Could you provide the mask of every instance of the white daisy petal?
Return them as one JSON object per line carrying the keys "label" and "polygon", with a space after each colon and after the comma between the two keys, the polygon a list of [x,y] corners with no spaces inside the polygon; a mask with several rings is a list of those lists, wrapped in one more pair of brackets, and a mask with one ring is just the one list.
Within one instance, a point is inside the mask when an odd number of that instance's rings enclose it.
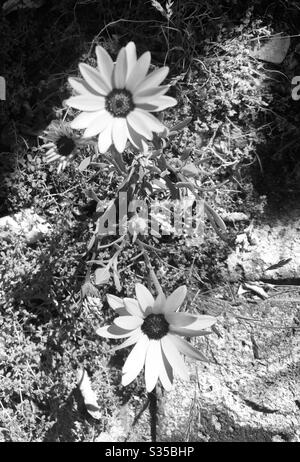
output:
{"label": "white daisy petal", "polygon": [[126,120],[125,118],[117,117],[118,118],[114,118],[112,130],[112,137],[114,145],[119,153],[123,152],[125,148],[127,140],[127,125]]}
{"label": "white daisy petal", "polygon": [[202,329],[196,330],[183,327],[175,326],[169,326],[169,331],[180,336],[187,337],[204,336],[212,333],[211,332],[211,331],[204,330]]}
{"label": "white daisy petal", "polygon": [[185,380],[189,379],[189,374],[188,369],[184,362],[182,357],[172,341],[172,337],[168,334],[162,338],[161,341],[162,348],[168,361],[173,369],[181,378]]}
{"label": "white daisy petal", "polygon": [[45,163],[50,163],[60,158],[60,157],[57,153],[53,153],[55,154],[48,155],[45,160],[47,162]]}
{"label": "white daisy petal", "polygon": [[127,68],[126,79],[128,78],[137,61],[136,47],[134,43],[132,41],[128,43],[125,48],[127,61]]}
{"label": "white daisy petal", "polygon": [[146,353],[148,348],[149,340],[147,336],[142,333],[136,344],[133,348],[128,357],[124,365],[122,370],[123,374],[122,381],[122,385],[125,386],[132,382],[135,379],[142,369],[144,365]]}
{"label": "white daisy petal", "polygon": [[144,138],[140,135],[127,123],[128,136],[129,140],[134,147],[141,151],[144,149],[143,142],[145,142],[145,138]]}
{"label": "white daisy petal", "polygon": [[[111,294],[108,294],[106,295],[109,306],[120,316],[124,316],[124,315],[128,316],[130,314],[136,315],[135,313],[131,313],[127,311],[125,307],[124,300],[119,297],[116,296]],[[130,300],[132,300],[138,305],[137,301],[133,299]]]}
{"label": "white daisy petal", "polygon": [[142,110],[140,109],[135,108],[133,111],[128,114],[127,119],[128,124],[130,125],[133,130],[147,139],[152,140],[153,136],[153,135],[147,124],[147,119],[145,118],[142,119],[139,112],[137,112]]}
{"label": "white daisy petal", "polygon": [[110,92],[111,88],[105,81],[97,70],[89,65],[84,63],[80,63],[79,66],[80,71],[82,75],[85,80],[94,90],[95,91],[101,95],[105,96]]}
{"label": "white daisy petal", "polygon": [[45,154],[46,159],[60,158],[60,155],[54,150],[52,150],[52,152]]}
{"label": "white daisy petal", "polygon": [[78,78],[70,77],[68,80],[73,89],[78,93],[82,95],[88,94],[87,95],[93,94],[94,95],[98,95],[98,93],[82,79]]}
{"label": "white daisy petal", "polygon": [[143,312],[137,300],[130,298],[124,298],[124,304],[127,311],[133,316],[137,316],[141,318],[143,318]]}
{"label": "white daisy petal", "polygon": [[148,71],[150,65],[151,59],[151,55],[149,51],[144,53],[143,53],[137,61],[135,65],[130,73],[126,82],[126,88],[133,93],[134,93],[135,90],[145,77]]}
{"label": "white daisy petal", "polygon": [[117,58],[113,73],[114,87],[120,89],[124,88],[125,86],[127,67],[127,58],[125,48],[123,47],[119,52]]}
{"label": "white daisy petal", "polygon": [[67,105],[79,110],[86,111],[99,111],[103,109],[104,109],[105,104],[105,100],[104,98],[100,96],[86,95],[81,95],[77,96],[71,97],[65,101]]}
{"label": "white daisy petal", "polygon": [[197,320],[197,317],[189,313],[173,312],[164,312],[165,317],[167,321],[171,326],[188,327]]}
{"label": "white daisy petal", "polygon": [[133,99],[134,103],[137,104],[146,102],[151,103],[152,99],[164,94],[168,91],[170,87],[167,85],[159,87],[153,87],[149,89],[144,90],[140,92],[135,92]]}
{"label": "white daisy petal", "polygon": [[134,113],[135,111],[136,115],[147,126],[151,132],[156,132],[160,133],[160,132],[164,131],[165,127],[158,119],[151,114],[142,109],[138,108],[135,108]]}
{"label": "white daisy petal", "polygon": [[48,156],[45,155],[44,160],[47,164],[48,163],[52,162],[55,158],[56,154],[52,155],[54,154],[51,154]]}
{"label": "white daisy petal", "polygon": [[128,316],[129,313],[128,312],[124,306],[123,308],[119,308],[115,310],[118,315],[121,316]]}
{"label": "white daisy petal", "polygon": [[45,149],[53,147],[55,147],[55,144],[53,142],[49,142],[47,143],[40,146],[40,147]]}
{"label": "white daisy petal", "polygon": [[109,123],[106,127],[100,134],[98,138],[98,147],[101,154],[103,154],[107,152],[112,143],[111,133],[112,127],[112,123]]}
{"label": "white daisy petal", "polygon": [[162,293],[159,293],[154,303],[152,310],[153,313],[158,314],[163,313],[164,307],[166,300],[166,299],[165,295],[161,292]]}
{"label": "white daisy petal", "polygon": [[106,326],[99,328],[96,330],[96,334],[103,337],[115,339],[128,337],[132,335],[133,331],[128,331],[124,329],[122,329],[117,326],[113,324],[112,325]]}
{"label": "white daisy petal", "polygon": [[151,392],[154,388],[157,382],[160,370],[160,366],[162,361],[161,347],[160,340],[150,339],[149,344],[146,355],[145,362],[145,378],[146,388],[147,392]]}
{"label": "white daisy petal", "polygon": [[194,330],[182,327],[177,326],[169,326],[170,333],[171,333],[186,337],[203,336],[209,335],[213,333],[212,332],[207,330]]}
{"label": "white daisy petal", "polygon": [[[88,127],[98,115],[98,111],[97,111],[95,112],[83,112],[76,116],[70,124],[71,128],[81,130],[79,129],[84,129]],[[99,111],[99,112],[103,112],[101,111]]]}
{"label": "white daisy petal", "polygon": [[162,353],[162,361],[160,367],[159,378],[161,382],[162,385],[166,391],[170,391],[172,387],[173,383],[173,371],[163,351],[161,351]]}
{"label": "white daisy petal", "polygon": [[114,65],[113,61],[107,52],[103,47],[99,46],[97,46],[95,50],[96,51],[97,61],[97,65],[103,79],[111,91],[112,89],[112,76]]}
{"label": "white daisy petal", "polygon": [[169,71],[169,67],[165,66],[165,67],[160,68],[152,72],[144,78],[144,79],[135,89],[135,93],[146,90],[150,88],[155,87],[161,84],[161,83],[166,77]]}
{"label": "white daisy petal", "polygon": [[130,346],[136,343],[141,335],[141,329],[139,328],[137,328],[130,337],[125,340],[122,344],[115,347],[110,350],[111,353],[115,353],[114,352],[119,350]]}
{"label": "white daisy petal", "polygon": [[143,137],[141,140],[142,150],[142,152],[146,155],[148,155],[149,151],[149,145],[147,141],[147,139],[146,141]]}
{"label": "white daisy petal", "polygon": [[59,158],[61,157],[57,150],[53,149],[53,150],[50,151],[52,152],[48,152],[45,154],[46,158],[50,158],[54,157]]}
{"label": "white daisy petal", "polygon": [[137,300],[142,311],[145,312],[148,307],[153,307],[154,303],[154,299],[152,295],[148,289],[142,284],[141,283],[137,283],[136,285],[135,283],[135,291]]}
{"label": "white daisy petal", "polygon": [[140,363],[140,369],[143,367],[149,343],[149,338],[143,333],[141,333],[140,337],[137,343],[133,349],[132,349],[125,362],[122,369],[122,373],[124,374],[130,371],[135,368],[135,363]]}
{"label": "white daisy petal", "polygon": [[174,291],[167,298],[164,310],[165,313],[169,313],[177,311],[183,303],[187,293],[187,289],[185,285],[179,287]]}
{"label": "white daisy petal", "polygon": [[[196,320],[190,324],[184,326],[180,326],[170,325],[170,331],[171,331],[180,335],[189,337],[201,335],[207,335],[207,331],[203,331],[212,326],[217,320],[215,317],[207,315],[198,315],[200,316],[195,316]],[[181,313],[176,313],[179,314]]]}
{"label": "white daisy petal", "polygon": [[54,147],[50,149],[46,152],[45,156],[46,155],[48,156],[54,153],[58,154],[57,153],[55,147]]}
{"label": "white daisy petal", "polygon": [[111,294],[106,294],[107,301],[109,305],[113,310],[117,312],[125,308],[123,300],[121,298]]}
{"label": "white daisy petal", "polygon": [[178,350],[179,352],[193,359],[207,362],[211,362],[210,361],[209,359],[205,357],[205,355],[195,348],[189,343],[185,340],[175,335],[169,334],[172,338],[172,341],[175,346]]}
{"label": "white daisy petal", "polygon": [[217,319],[216,317],[208,315],[197,315],[195,320],[193,323],[187,326],[186,327],[190,329],[196,330],[209,328],[210,327],[214,324],[216,323]]}
{"label": "white daisy petal", "polygon": [[125,316],[117,317],[113,322],[114,324],[122,329],[130,330],[134,330],[142,325],[144,321],[141,317],[129,315],[130,316]]}
{"label": "white daisy petal", "polygon": [[[150,104],[157,107],[154,109],[149,109],[149,111],[154,112],[156,112],[161,111],[174,106],[177,104],[177,100],[174,98],[169,96],[161,95],[159,96],[155,98],[154,97]],[[143,104],[147,104],[149,103],[145,103]]]}
{"label": "white daisy petal", "polygon": [[92,137],[102,132],[107,126],[107,125],[113,121],[113,117],[109,114],[109,112],[104,109],[104,110],[97,112],[97,117],[93,120],[91,122],[87,127],[83,135],[83,138],[87,138]]}
{"label": "white daisy petal", "polygon": [[158,107],[156,105],[149,103],[139,103],[137,106],[138,109],[141,109],[150,112],[156,112],[158,111]]}

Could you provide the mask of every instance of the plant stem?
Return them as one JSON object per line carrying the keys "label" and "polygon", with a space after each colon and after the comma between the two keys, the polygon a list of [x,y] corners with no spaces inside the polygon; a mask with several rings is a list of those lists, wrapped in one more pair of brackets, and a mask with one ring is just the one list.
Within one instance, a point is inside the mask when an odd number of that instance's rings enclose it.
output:
{"label": "plant stem", "polygon": [[157,438],[157,392],[156,385],[152,392],[151,391],[148,395],[149,401],[150,424],[151,438],[152,442],[156,442]]}
{"label": "plant stem", "polygon": [[163,293],[163,292],[162,288],[154,271],[152,266],[147,252],[142,242],[138,239],[137,238],[136,242],[142,250],[147,267],[148,267],[150,276],[157,291],[158,295]]}

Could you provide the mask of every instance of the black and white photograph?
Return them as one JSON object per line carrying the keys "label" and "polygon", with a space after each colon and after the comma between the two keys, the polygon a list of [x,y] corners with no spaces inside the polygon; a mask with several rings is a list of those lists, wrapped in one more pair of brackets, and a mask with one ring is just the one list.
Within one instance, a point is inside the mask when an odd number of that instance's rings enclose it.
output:
{"label": "black and white photograph", "polygon": [[124,457],[130,460],[169,457],[201,458],[208,443],[260,443],[300,443],[300,1],[288,0],[4,0],[0,2],[0,442],[6,443],[97,443],[99,457]]}

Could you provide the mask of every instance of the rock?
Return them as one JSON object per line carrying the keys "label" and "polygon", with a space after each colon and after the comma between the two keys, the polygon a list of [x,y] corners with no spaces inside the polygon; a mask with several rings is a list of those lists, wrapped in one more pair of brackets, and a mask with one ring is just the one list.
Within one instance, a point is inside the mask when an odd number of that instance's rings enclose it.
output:
{"label": "rock", "polygon": [[229,222],[231,223],[245,221],[250,221],[249,216],[244,213],[240,212],[224,212],[220,214],[220,215],[224,222]]}
{"label": "rock", "polygon": [[[287,216],[274,220],[253,226],[250,230],[238,235],[236,242],[236,249],[227,257],[227,267],[228,273],[223,276],[231,281],[246,280],[299,280],[300,276],[300,214],[297,216]],[[287,260],[282,266],[273,270],[266,269],[282,260]]]}
{"label": "rock", "polygon": [[47,223],[45,219],[36,214],[32,209],[25,209],[13,215],[0,218],[0,238],[10,241],[13,233],[15,235],[24,237],[28,244],[32,244],[42,239],[46,235],[50,232],[51,226]]}
{"label": "rock", "polygon": [[[120,415],[115,415],[110,419],[109,426],[109,431],[101,432],[95,440],[97,442],[122,442],[126,441],[129,429],[128,429]],[[120,413],[122,413],[122,409],[121,407]],[[124,408],[127,408],[126,404]]]}

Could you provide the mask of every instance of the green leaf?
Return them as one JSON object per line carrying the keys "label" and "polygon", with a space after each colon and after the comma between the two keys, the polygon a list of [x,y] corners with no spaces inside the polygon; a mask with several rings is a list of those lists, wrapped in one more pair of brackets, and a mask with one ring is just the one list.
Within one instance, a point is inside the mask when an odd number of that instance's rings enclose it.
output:
{"label": "green leaf", "polygon": [[185,119],[181,122],[178,122],[178,123],[171,127],[170,131],[173,132],[177,132],[183,129],[184,128],[191,122],[192,118],[193,117],[189,117]]}
{"label": "green leaf", "polygon": [[159,190],[165,190],[166,188],[166,182],[161,179],[154,179],[152,182],[152,187],[153,185],[152,189],[152,191],[154,186],[154,189]]}
{"label": "green leaf", "polygon": [[118,271],[114,269],[113,272],[113,277],[115,286],[117,291],[120,292],[122,289],[119,276]]}
{"label": "green leaf", "polygon": [[112,266],[113,270],[113,277],[115,286],[118,292],[120,292],[122,289],[119,276],[118,267],[118,256],[117,258],[118,252],[113,258],[113,262]]}
{"label": "green leaf", "polygon": [[143,190],[149,195],[153,193],[153,189],[151,183],[145,180],[143,182]]}
{"label": "green leaf", "polygon": [[185,148],[183,151],[183,152],[180,159],[182,162],[186,161],[190,155],[192,150],[191,148]]}
{"label": "green leaf", "polygon": [[82,171],[86,170],[86,169],[89,165],[91,161],[91,157],[90,156],[83,159],[78,168],[78,170],[82,172]]}
{"label": "green leaf", "polygon": [[244,286],[248,289],[252,291],[261,297],[261,298],[266,299],[268,298],[268,294],[265,292],[263,288],[258,286],[258,285],[247,283],[245,283]]}
{"label": "green leaf", "polygon": [[265,271],[268,271],[278,269],[286,265],[291,261],[292,261],[292,258],[286,258],[288,259],[283,259],[276,263],[277,264],[272,265],[265,269]]}
{"label": "green leaf", "polygon": [[276,64],[280,64],[285,58],[289,48],[290,44],[290,36],[284,37],[278,35],[270,38],[263,46],[259,47],[259,43],[254,50],[250,52],[251,56],[258,59]]}
{"label": "green leaf", "polygon": [[98,197],[95,193],[91,188],[89,188],[84,191],[86,196],[90,199],[99,202],[99,198]]}
{"label": "green leaf", "polygon": [[220,217],[214,209],[205,202],[204,205],[205,211],[207,215],[208,218],[213,226],[213,227],[218,226],[221,230],[226,231],[227,229],[225,224],[221,217]]}
{"label": "green leaf", "polygon": [[93,390],[91,386],[91,382],[89,377],[85,369],[80,369],[77,373],[77,384],[82,396],[88,413],[95,419],[99,420],[101,417],[101,411],[97,401],[97,395]]}
{"label": "green leaf", "polygon": [[87,249],[88,251],[91,250],[95,243],[96,236],[94,233],[90,240],[87,246]]}
{"label": "green leaf", "polygon": [[175,185],[170,179],[168,175],[167,174],[164,178],[166,185],[169,190],[171,195],[171,199],[179,199],[179,191],[176,187]]}
{"label": "green leaf", "polygon": [[107,284],[109,281],[110,277],[110,273],[108,268],[99,268],[95,271],[94,276],[95,274],[95,283],[96,285],[100,285]]}
{"label": "green leaf", "polygon": [[188,177],[195,177],[199,176],[199,169],[192,163],[188,163],[181,170],[184,175]]}

